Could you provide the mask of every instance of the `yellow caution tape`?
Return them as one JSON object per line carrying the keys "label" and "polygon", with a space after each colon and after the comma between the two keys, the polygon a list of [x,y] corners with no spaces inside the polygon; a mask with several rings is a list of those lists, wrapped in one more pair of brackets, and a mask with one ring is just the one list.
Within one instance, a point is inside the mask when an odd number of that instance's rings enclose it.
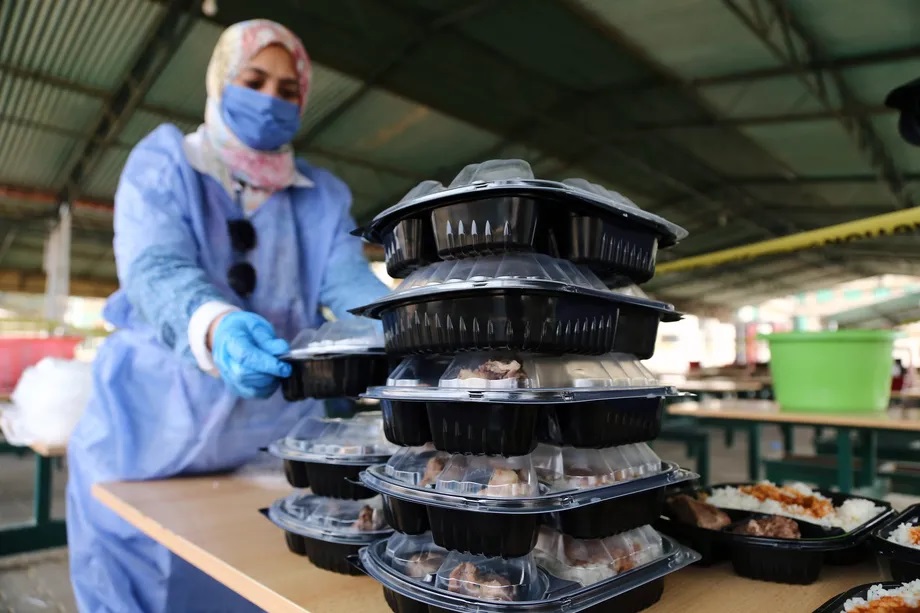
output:
{"label": "yellow caution tape", "polygon": [[920,206],[890,213],[764,241],[662,263],[656,267],[656,274],[676,272],[705,267],[710,267],[775,254],[849,243],[854,241],[915,232],[920,229]]}

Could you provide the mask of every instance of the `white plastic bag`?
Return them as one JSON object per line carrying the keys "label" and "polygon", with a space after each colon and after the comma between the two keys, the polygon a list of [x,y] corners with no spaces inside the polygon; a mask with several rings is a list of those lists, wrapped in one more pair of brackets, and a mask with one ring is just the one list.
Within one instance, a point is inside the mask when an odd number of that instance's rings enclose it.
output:
{"label": "white plastic bag", "polygon": [[24,370],[11,397],[14,407],[3,411],[0,421],[5,437],[11,444],[28,445],[39,443],[51,445],[65,445],[88,402],[92,388],[91,364],[56,358],[45,358],[37,364]]}

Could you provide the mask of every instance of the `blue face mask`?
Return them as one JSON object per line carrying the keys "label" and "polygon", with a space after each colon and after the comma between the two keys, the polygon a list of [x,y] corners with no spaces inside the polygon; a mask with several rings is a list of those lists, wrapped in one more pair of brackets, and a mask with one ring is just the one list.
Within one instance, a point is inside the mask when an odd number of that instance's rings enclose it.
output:
{"label": "blue face mask", "polygon": [[241,142],[254,149],[262,151],[273,151],[292,141],[300,126],[300,111],[296,104],[244,87],[230,84],[225,87],[222,96],[222,118],[226,125]]}

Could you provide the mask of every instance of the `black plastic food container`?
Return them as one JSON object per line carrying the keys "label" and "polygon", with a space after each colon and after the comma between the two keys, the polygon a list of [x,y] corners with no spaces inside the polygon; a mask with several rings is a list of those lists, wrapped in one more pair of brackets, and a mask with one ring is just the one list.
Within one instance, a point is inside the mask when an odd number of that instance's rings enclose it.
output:
{"label": "black plastic food container", "polygon": [[411,535],[423,534],[431,529],[429,520],[427,506],[407,501],[391,496],[383,496],[383,507],[386,523],[398,532]]}
{"label": "black plastic food container", "polygon": [[536,544],[541,524],[545,523],[570,536],[581,539],[599,539],[654,523],[661,514],[666,489],[670,484],[697,477],[670,465],[664,465],[661,473],[609,485],[579,490],[565,489],[553,494],[541,483],[538,497],[496,497],[447,494],[430,489],[420,489],[400,484],[386,475],[382,467],[374,467],[361,474],[361,481],[382,495],[385,518],[392,528],[406,534],[420,534],[430,530],[435,543],[446,549],[487,556],[518,557],[529,553]]}
{"label": "black plastic food container", "polygon": [[[887,502],[822,490],[816,491],[829,498],[836,507],[852,497],[868,500],[887,510],[853,530],[846,532],[839,528],[828,528],[793,518],[799,527],[802,539],[785,539],[744,535],[732,531],[749,519],[764,518],[765,514],[724,509],[734,522],[722,530],[716,531],[682,524],[672,518],[655,524],[662,532],[673,536],[704,554],[704,561],[710,564],[729,558],[737,575],[759,580],[781,583],[807,585],[817,580],[825,563],[842,565],[859,563],[867,558],[868,551],[865,545],[872,531],[891,517],[891,506]],[[700,491],[707,493],[719,487],[741,487],[750,483],[717,485]]]}
{"label": "black plastic food container", "polygon": [[370,464],[334,464],[298,461],[294,460],[284,460],[285,472],[289,482],[293,487],[300,488],[310,487],[315,495],[335,498],[355,500],[373,498],[376,493],[360,485],[359,478],[360,473],[367,468]]}
{"label": "black plastic food container", "polygon": [[560,532],[579,539],[592,539],[603,538],[653,523],[661,514],[663,509],[665,489],[659,488],[644,491],[611,500],[551,514],[547,516],[547,523],[557,528]]}
{"label": "black plastic food container", "polygon": [[900,583],[876,582],[857,586],[849,590],[834,597],[815,610],[813,613],[844,613],[844,605],[850,599],[859,597],[865,599],[867,598],[869,589],[876,585],[880,585],[885,589],[894,589],[902,586]]}
{"label": "black plastic food container", "polygon": [[[606,300],[562,293],[543,293],[513,290],[483,290],[449,296],[420,298],[410,303],[399,304],[380,312],[388,351],[401,354],[430,353],[443,354],[467,351],[509,350],[539,353],[600,355],[614,351],[624,342],[617,343],[617,319],[619,311]],[[636,356],[650,358],[649,343],[654,346],[655,336],[637,344],[649,354]],[[658,314],[653,311],[647,314],[657,330]]]}
{"label": "black plastic food container", "polygon": [[313,564],[322,569],[345,575],[361,575],[361,571],[357,569],[349,562],[348,558],[357,554],[364,545],[358,545],[332,542],[316,539],[285,531],[285,540],[289,550],[294,553],[308,558]]}
{"label": "black plastic food container", "polygon": [[539,515],[504,515],[480,513],[429,506],[427,510],[433,539],[436,544],[446,549],[481,555],[508,557],[519,557],[528,554],[535,546],[539,532]]}
{"label": "black plastic food container", "polygon": [[385,383],[388,372],[388,361],[386,355],[368,353],[331,357],[308,357],[302,358],[287,356],[281,359],[292,366],[292,376],[281,380],[282,393],[285,399],[292,402],[312,398],[319,399],[345,397],[356,397],[364,392],[369,387]]}
{"label": "black plastic food container", "polygon": [[[685,567],[699,557],[693,552],[681,547],[666,537],[662,538],[662,555],[654,561],[586,586],[557,577],[537,563],[530,572],[523,569],[534,561],[508,559],[494,562],[483,560],[486,565],[493,563],[520,570],[513,575],[519,578],[522,571],[533,591],[527,588],[527,595],[521,600],[491,600],[471,595],[451,592],[437,584],[438,580],[431,575],[421,578],[406,575],[386,559],[388,542],[379,542],[362,549],[359,555],[359,564],[365,573],[383,585],[385,601],[395,613],[426,613],[456,611],[481,611],[491,613],[557,613],[561,611],[601,613],[634,613],[650,607],[661,598],[664,587],[664,577]],[[468,559],[461,554],[457,559]]]}
{"label": "black plastic food container", "polygon": [[920,549],[910,547],[888,540],[892,532],[901,524],[910,524],[914,526],[920,526],[920,504],[909,507],[891,521],[874,532],[871,538],[871,546],[875,551],[880,568],[884,576],[894,581],[907,582],[920,579]]}
{"label": "black plastic food container", "polygon": [[381,400],[381,408],[383,419],[385,436],[393,444],[404,446],[420,446],[432,440],[432,433],[429,424],[427,409],[425,402],[418,402],[395,400]]}
{"label": "black plastic food container", "polygon": [[664,398],[659,396],[647,397],[629,397],[577,403],[546,405],[538,425],[538,438],[540,442],[578,447],[600,448],[655,440],[660,433],[664,411]]}
{"label": "black plastic food container", "polygon": [[570,260],[589,267],[600,276],[626,276],[637,282],[647,281],[653,276],[658,245],[669,247],[686,236],[686,231],[655,215],[643,211],[626,197],[581,179],[568,179],[563,182],[536,180],[528,164],[520,160],[491,160],[465,167],[447,188],[436,181],[426,181],[413,188],[400,202],[381,213],[365,228],[354,232],[370,241],[384,244],[389,275],[399,278],[436,259],[468,258],[506,252],[529,251]]}
{"label": "black plastic food container", "polygon": [[464,453],[509,456],[521,456],[532,452],[537,444],[536,429],[540,414],[540,405],[514,404],[492,404],[460,402],[427,402],[427,413],[430,426],[431,440],[437,450],[453,453]]}

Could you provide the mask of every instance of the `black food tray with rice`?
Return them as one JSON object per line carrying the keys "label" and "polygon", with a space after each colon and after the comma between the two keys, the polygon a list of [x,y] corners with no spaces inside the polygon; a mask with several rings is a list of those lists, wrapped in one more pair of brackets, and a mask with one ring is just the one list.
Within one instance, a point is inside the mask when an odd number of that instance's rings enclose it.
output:
{"label": "black food tray with rice", "polygon": [[909,507],[886,524],[875,531],[871,538],[871,547],[875,551],[878,562],[884,576],[893,580],[907,582],[920,579],[920,503]]}
{"label": "black food tray with rice", "polygon": [[[737,575],[760,580],[793,584],[810,584],[817,580],[825,563],[839,565],[859,563],[868,557],[867,541],[871,533],[892,515],[891,505],[886,502],[822,490],[812,490],[799,483],[780,488],[765,482],[719,485],[702,489],[670,492],[663,517],[655,526],[701,553],[704,566],[730,559]],[[788,511],[779,512],[779,507],[762,506],[765,494],[769,502],[771,496],[782,496],[787,502],[798,501],[805,512],[791,518]]]}
{"label": "black food tray with rice", "polygon": [[[868,602],[871,597],[870,591],[874,591],[880,588],[883,590],[896,590],[902,587],[902,584],[894,582],[875,582],[861,585],[855,587],[832,598],[816,609],[812,613],[846,613],[847,610],[846,606],[847,602],[853,599],[861,599]],[[889,609],[879,609],[879,611],[886,611]],[[893,613],[898,610],[890,609]]]}
{"label": "black food tray with rice", "polygon": [[606,282],[614,284],[625,278],[638,284],[653,278],[658,247],[671,247],[687,235],[685,230],[656,215],[644,211],[626,197],[583,179],[568,179],[563,182],[536,180],[528,163],[521,160],[491,160],[465,167],[447,187],[436,181],[426,181],[413,188],[400,202],[379,214],[368,226],[354,232],[371,242],[383,245],[388,274],[395,278],[403,278],[418,269],[442,260],[469,258],[508,252],[532,252],[568,260],[587,267]]}

